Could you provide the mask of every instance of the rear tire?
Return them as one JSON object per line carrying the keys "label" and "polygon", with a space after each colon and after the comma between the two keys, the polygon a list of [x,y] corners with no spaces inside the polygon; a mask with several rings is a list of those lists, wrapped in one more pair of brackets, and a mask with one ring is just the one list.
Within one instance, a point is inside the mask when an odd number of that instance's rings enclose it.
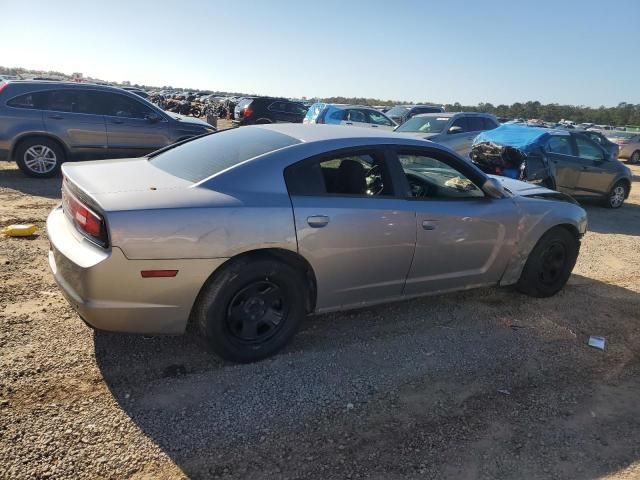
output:
{"label": "rear tire", "polygon": [[575,265],[579,250],[579,242],[569,231],[561,227],[554,227],[544,234],[530,253],[516,288],[522,293],[535,297],[543,298],[553,296],[563,288],[568,280]]}
{"label": "rear tire", "polygon": [[43,137],[33,137],[20,142],[16,148],[14,157],[18,166],[26,176],[38,178],[45,178],[52,177],[58,174],[61,166],[65,159],[65,154],[61,147],[53,140]]}
{"label": "rear tire", "polygon": [[226,266],[207,283],[199,296],[194,309],[194,320],[201,334],[207,339],[209,344],[216,353],[225,360],[242,363],[253,362],[273,355],[286,346],[301,324],[305,315],[305,278],[296,270],[287,264],[266,258],[254,260],[248,258],[233,261]]}
{"label": "rear tire", "polygon": [[605,206],[612,209],[616,209],[622,206],[627,195],[627,186],[624,181],[619,181],[613,186],[611,190],[607,195],[605,199]]}

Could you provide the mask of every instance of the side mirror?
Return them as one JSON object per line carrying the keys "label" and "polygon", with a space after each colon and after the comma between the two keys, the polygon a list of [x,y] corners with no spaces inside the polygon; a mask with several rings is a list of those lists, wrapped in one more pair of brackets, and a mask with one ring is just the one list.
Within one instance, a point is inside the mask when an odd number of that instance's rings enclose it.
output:
{"label": "side mirror", "polygon": [[503,186],[501,182],[495,178],[489,177],[482,187],[483,192],[491,198],[500,199],[505,197],[505,191]]}
{"label": "side mirror", "polygon": [[162,119],[161,118],[158,114],[154,113],[150,113],[150,114],[145,115],[145,119],[149,122],[152,123],[156,123],[160,121]]}
{"label": "side mirror", "polygon": [[450,134],[455,134],[460,133],[463,131],[462,127],[458,126],[453,126],[449,128],[447,133]]}

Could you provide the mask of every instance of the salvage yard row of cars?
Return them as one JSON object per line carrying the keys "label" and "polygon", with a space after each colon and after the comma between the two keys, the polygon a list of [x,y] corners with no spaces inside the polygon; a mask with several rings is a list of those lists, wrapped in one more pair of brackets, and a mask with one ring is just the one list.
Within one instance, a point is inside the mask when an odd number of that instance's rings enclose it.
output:
{"label": "salvage yard row of cars", "polygon": [[[45,82],[0,82],[0,156],[14,160],[30,176],[47,177],[62,169],[62,203],[47,217],[50,268],[65,297],[86,323],[97,329],[148,334],[179,334],[191,326],[206,338],[216,353],[229,361],[250,362],[275,354],[290,341],[306,315],[482,286],[509,286],[534,297],[549,297],[563,288],[572,272],[587,225],[587,215],[573,197],[597,197],[612,209],[620,207],[629,193],[632,173],[604,145],[577,131],[500,124],[494,116],[478,113],[421,112],[421,106],[399,106],[392,118],[371,107],[319,103],[303,109],[298,102],[261,97],[237,103],[239,128],[218,131],[203,121],[168,114],[134,93],[109,87]],[[117,159],[86,162],[63,161],[98,157]]]}

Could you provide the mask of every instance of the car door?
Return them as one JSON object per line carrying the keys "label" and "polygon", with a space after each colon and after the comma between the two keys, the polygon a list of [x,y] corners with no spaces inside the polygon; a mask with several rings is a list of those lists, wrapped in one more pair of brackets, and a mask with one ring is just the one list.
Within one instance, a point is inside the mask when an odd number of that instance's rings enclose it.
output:
{"label": "car door", "polygon": [[569,133],[564,134],[554,134],[550,135],[543,145],[543,149],[548,161],[556,190],[571,194],[575,194],[582,166],[580,159],[574,155],[574,147]]}
{"label": "car door", "polygon": [[373,110],[368,110],[367,112],[369,125],[373,128],[377,128],[383,130],[393,130],[397,125],[390,119],[380,112]]}
{"label": "car door", "polygon": [[123,94],[108,92],[100,92],[103,110],[105,114],[107,133],[108,153],[109,157],[139,157],[170,144],[168,121],[166,117],[138,100]]}
{"label": "car door", "polygon": [[436,149],[395,147],[394,153],[408,183],[407,203],[416,213],[416,249],[404,291],[409,296],[498,283],[514,251],[518,222],[517,207],[510,198],[496,199],[487,197],[480,187],[485,178],[471,166],[449,154]]}
{"label": "car door", "polygon": [[616,174],[611,168],[611,162],[606,160],[607,153],[604,149],[588,138],[578,135],[571,135],[575,142],[578,157],[582,167],[575,190],[577,195],[586,196],[600,196],[608,192],[615,178]]}
{"label": "car door", "polygon": [[105,158],[107,146],[107,136],[105,119],[99,110],[95,95],[88,90],[76,89],[61,89],[44,92],[44,113],[43,118],[46,130],[62,140],[67,146],[73,158],[80,160]]}
{"label": "car door", "polygon": [[468,123],[466,116],[456,116],[449,127],[444,134],[438,137],[439,138],[438,143],[441,143],[447,146],[461,155],[465,156],[465,150],[467,156],[470,149],[472,139]]}
{"label": "car door", "polygon": [[313,267],[317,285],[317,309],[325,310],[341,306],[371,303],[400,296],[410,267],[415,245],[415,213],[403,207],[406,200],[394,197],[392,183],[382,152],[376,148],[358,148],[338,151],[299,162],[285,169],[285,177],[292,202],[299,252]]}

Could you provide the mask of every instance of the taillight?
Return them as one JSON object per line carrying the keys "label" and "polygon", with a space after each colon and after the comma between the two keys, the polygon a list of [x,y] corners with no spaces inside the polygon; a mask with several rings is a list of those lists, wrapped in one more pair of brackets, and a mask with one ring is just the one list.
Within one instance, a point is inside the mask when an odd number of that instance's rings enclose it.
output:
{"label": "taillight", "polygon": [[107,243],[106,225],[103,217],[92,210],[80,201],[74,194],[70,192],[66,184],[64,184],[62,191],[63,210],[72,222],[78,231],[99,245],[106,247]]}
{"label": "taillight", "polygon": [[252,116],[254,112],[249,106],[246,106],[243,111],[243,118],[248,118]]}
{"label": "taillight", "polygon": [[0,93],[7,88],[9,84],[6,82],[0,82]]}

